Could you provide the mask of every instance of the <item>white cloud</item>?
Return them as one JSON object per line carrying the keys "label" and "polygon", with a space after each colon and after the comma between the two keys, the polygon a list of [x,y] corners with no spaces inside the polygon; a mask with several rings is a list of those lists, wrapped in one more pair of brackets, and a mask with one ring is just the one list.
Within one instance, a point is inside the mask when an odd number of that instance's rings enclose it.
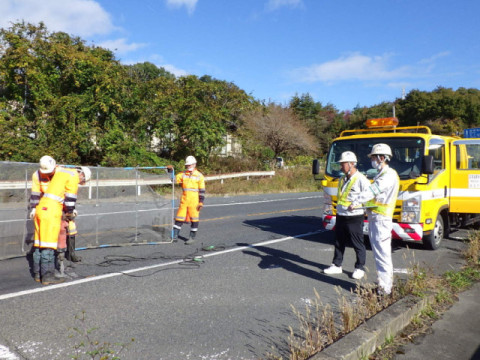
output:
{"label": "white cloud", "polygon": [[121,63],[125,65],[133,65],[138,63],[142,63],[147,61],[155,65],[160,68],[161,67],[173,74],[177,77],[181,76],[185,76],[190,74],[188,71],[181,69],[171,64],[167,64],[162,56],[158,55],[153,55],[146,59],[129,59],[121,60]]}
{"label": "white cloud", "polygon": [[167,5],[171,7],[178,8],[185,6],[189,14],[192,14],[195,9],[196,4],[198,0],[166,0]]}
{"label": "white cloud", "polygon": [[182,69],[180,69],[173,65],[169,64],[159,64],[161,65],[157,65],[157,67],[162,67],[169,72],[173,74],[177,77],[181,76],[185,76],[189,74],[188,72]]}
{"label": "white cloud", "polygon": [[110,14],[103,9],[97,1],[89,0],[2,0],[0,3],[0,27],[6,28],[10,27],[12,22],[23,21],[36,24],[41,21],[45,23],[49,31],[62,31],[77,36],[90,36],[96,34],[107,34],[116,29],[111,22]]}
{"label": "white cloud", "polygon": [[409,68],[405,66],[394,69],[388,69],[388,61],[391,56],[387,54],[380,56],[369,57],[358,53],[355,53],[348,56],[343,56],[337,59],[320,64],[316,64],[306,67],[300,68],[293,70],[291,74],[295,81],[308,83],[319,82],[332,82],[358,80],[368,81],[389,80],[396,79],[409,76]]}
{"label": "white cloud", "polygon": [[419,64],[430,64],[436,61],[437,59],[451,55],[449,51],[445,51],[437,54],[432,55],[431,57],[420,60]]}
{"label": "white cloud", "polygon": [[267,10],[273,11],[278,9],[279,8],[284,6],[295,7],[302,7],[303,5],[303,1],[301,0],[269,0],[267,4],[266,5]]}
{"label": "white cloud", "polygon": [[132,43],[128,44],[127,39],[123,38],[121,38],[114,40],[110,40],[99,43],[98,46],[109,49],[114,52],[119,54],[123,54],[128,52],[133,51],[146,46],[146,44],[142,43]]}

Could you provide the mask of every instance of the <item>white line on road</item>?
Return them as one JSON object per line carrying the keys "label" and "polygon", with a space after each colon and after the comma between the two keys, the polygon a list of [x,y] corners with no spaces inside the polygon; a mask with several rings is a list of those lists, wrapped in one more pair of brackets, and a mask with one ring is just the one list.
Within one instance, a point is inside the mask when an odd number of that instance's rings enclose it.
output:
{"label": "white line on road", "polygon": [[2,345],[0,345],[0,360],[19,360],[19,357],[14,354],[6,347]]}
{"label": "white line on road", "polygon": [[[64,283],[52,285],[44,287],[21,291],[18,292],[0,295],[0,301],[16,297],[57,289],[100,280],[132,273],[139,272],[172,265],[175,265],[185,261],[184,259],[148,266],[124,271],[89,277]],[[213,252],[208,254],[202,255],[203,258],[221,255],[233,252],[245,250],[245,249],[258,247],[286,241],[322,233],[328,230],[323,229],[321,230],[283,238],[270,240],[254,244]]]}
{"label": "white line on road", "polygon": [[[203,206],[205,207],[217,207],[226,206],[245,205],[274,202],[283,201],[299,200],[319,198],[323,198],[323,195],[319,195],[317,196],[308,196],[296,198],[287,198],[267,200],[252,201],[244,202],[240,202],[220,204],[209,204]],[[110,212],[99,213],[81,214],[77,217],[87,217],[107,215],[112,215],[125,214],[139,212],[144,212],[167,211],[172,211],[173,207],[169,207],[165,208],[159,208],[143,209],[129,210]],[[0,224],[1,223],[22,222],[31,220],[23,218],[22,219],[18,219],[0,220]],[[27,212],[24,213],[27,214]]]}

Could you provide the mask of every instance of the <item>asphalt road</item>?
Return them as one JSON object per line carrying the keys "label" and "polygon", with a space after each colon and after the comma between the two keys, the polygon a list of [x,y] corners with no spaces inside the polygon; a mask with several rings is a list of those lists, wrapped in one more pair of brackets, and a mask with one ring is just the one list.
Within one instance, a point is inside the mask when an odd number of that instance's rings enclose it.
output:
{"label": "asphalt road", "polygon": [[[107,248],[80,251],[83,262],[67,268],[68,281],[63,284],[44,286],[34,282],[28,270],[28,261],[25,257],[0,261],[0,359],[69,359],[73,355],[85,354],[89,346],[76,353],[75,346],[90,340],[109,343],[109,349],[118,349],[117,343],[129,344],[119,356],[123,359],[161,359],[165,360],[198,359],[265,359],[268,352],[288,358],[289,327],[298,328],[298,321],[291,307],[303,312],[315,299],[314,289],[320,294],[322,303],[337,309],[339,294],[349,296],[356,283],[351,277],[355,260],[353,249],[347,248],[343,274],[333,277],[324,276],[320,271],[330,265],[333,255],[333,233],[322,230],[320,217],[323,199],[320,193],[279,194],[208,199],[203,211],[196,245],[186,246],[181,239],[178,243]],[[417,246],[394,245],[394,266],[397,277],[405,276],[406,269],[416,262],[440,272],[461,266],[459,251],[464,245],[460,240],[446,240],[438,251],[426,251]],[[367,281],[372,282],[376,279],[373,256],[369,249],[367,253]],[[188,227],[184,226],[180,236],[188,237]],[[85,320],[75,319],[83,313]]]}

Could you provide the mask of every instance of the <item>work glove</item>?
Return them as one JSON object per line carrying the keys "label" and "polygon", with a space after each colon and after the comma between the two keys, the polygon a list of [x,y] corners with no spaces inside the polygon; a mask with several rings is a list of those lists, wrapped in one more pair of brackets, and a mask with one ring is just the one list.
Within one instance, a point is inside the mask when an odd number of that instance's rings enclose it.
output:
{"label": "work glove", "polygon": [[74,218],[78,216],[78,213],[76,209],[74,209],[72,213]]}
{"label": "work glove", "polygon": [[196,210],[199,211],[203,208],[203,204],[201,203],[197,205]]}
{"label": "work glove", "polygon": [[168,165],[166,166],[168,173],[174,172],[173,171],[174,169],[172,165]]}
{"label": "work glove", "polygon": [[73,220],[75,216],[74,216],[73,212],[71,213],[65,213],[64,215],[64,219],[68,221],[69,221]]}
{"label": "work glove", "polygon": [[30,213],[29,216],[31,220],[33,220],[35,216],[36,210],[36,208],[33,208]]}

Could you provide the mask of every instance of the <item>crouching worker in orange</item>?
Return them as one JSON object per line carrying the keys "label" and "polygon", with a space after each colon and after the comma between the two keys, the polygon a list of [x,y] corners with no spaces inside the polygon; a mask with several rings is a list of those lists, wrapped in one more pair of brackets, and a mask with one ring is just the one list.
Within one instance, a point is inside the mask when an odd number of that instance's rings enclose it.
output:
{"label": "crouching worker in orange", "polygon": [[62,220],[63,209],[65,212],[65,220],[73,220],[79,184],[84,184],[90,180],[91,174],[90,170],[86,167],[81,167],[77,169],[57,167],[47,189],[37,205],[34,220],[35,229],[34,242],[35,251],[34,254],[34,272],[37,271],[35,262],[35,258],[39,256],[39,272],[42,284],[46,285],[64,282],[64,278],[59,278],[55,277],[55,251],[58,247],[58,242]]}
{"label": "crouching worker in orange", "polygon": [[176,175],[176,183],[182,186],[183,192],[173,228],[173,241],[176,242],[181,228],[184,223],[190,221],[191,223],[190,234],[189,238],[184,244],[189,245],[195,243],[195,237],[198,230],[199,220],[199,213],[203,206],[205,197],[205,182],[203,174],[196,169],[196,159],[192,156],[187,156],[185,163],[186,170]]}

